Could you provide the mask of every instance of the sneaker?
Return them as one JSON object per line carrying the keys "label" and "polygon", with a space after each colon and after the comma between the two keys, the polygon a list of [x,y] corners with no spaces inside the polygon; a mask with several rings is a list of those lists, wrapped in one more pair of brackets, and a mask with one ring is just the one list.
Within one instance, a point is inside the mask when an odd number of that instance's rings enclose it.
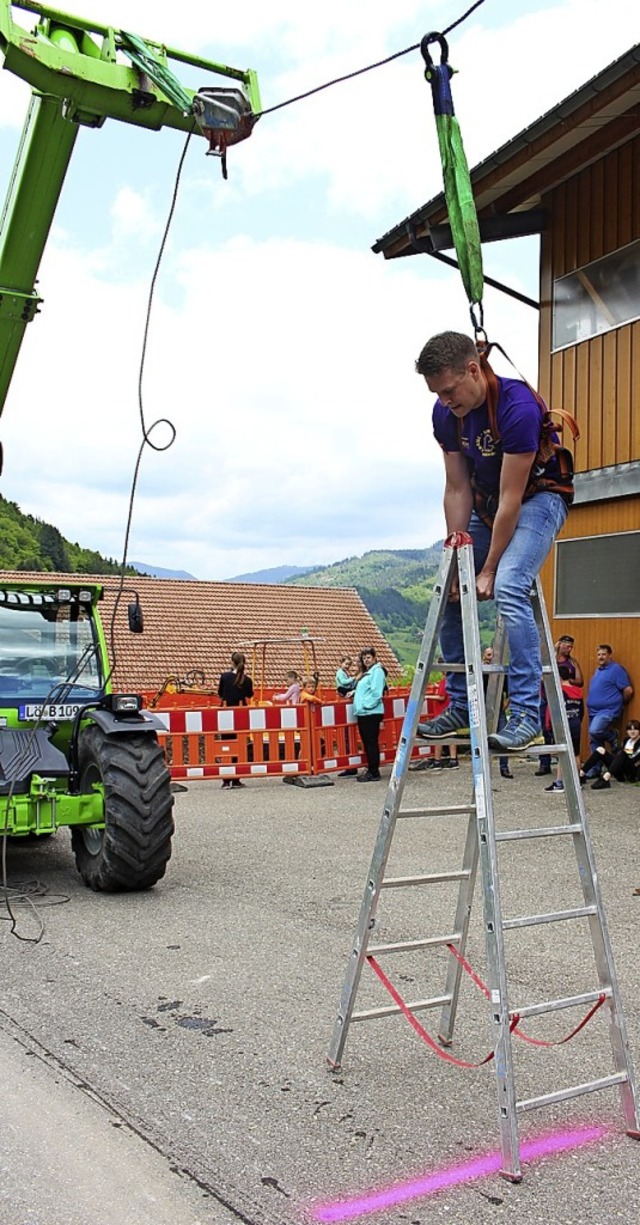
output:
{"label": "sneaker", "polygon": [[610,789],[611,786],[610,781],[602,777],[598,777],[596,781],[592,783],[591,788],[593,790]]}
{"label": "sneaker", "polygon": [[358,772],[357,768],[350,768],[338,772],[338,777],[350,777],[357,776]]}
{"label": "sneaker", "polygon": [[512,714],[502,731],[494,733],[488,737],[489,746],[503,752],[521,751],[532,746],[544,743],[544,738],[538,723],[532,718],[523,714]]}
{"label": "sneaker", "polygon": [[357,777],[357,782],[367,782],[380,781],[380,777],[381,777],[379,773],[373,773],[368,770],[362,774]]}
{"label": "sneaker", "polygon": [[444,760],[442,759],[433,759],[430,769],[433,771],[440,771],[447,767],[448,763],[448,759]]}
{"label": "sneaker", "polygon": [[464,707],[457,707],[451,706],[441,714],[432,720],[418,724],[417,735],[425,739],[449,739],[453,736],[469,734],[469,721],[468,710]]}
{"label": "sneaker", "polygon": [[445,763],[445,767],[449,769],[455,769],[459,768],[459,762],[457,758],[448,758]]}
{"label": "sneaker", "polygon": [[559,793],[564,791],[564,784],[562,780],[556,780],[551,784],[544,788],[545,792],[550,793]]}
{"label": "sneaker", "polygon": [[534,773],[534,777],[539,777],[546,776],[551,774],[551,766],[547,767],[539,767]]}
{"label": "sneaker", "polygon": [[507,765],[505,768],[504,766],[500,768],[500,774],[502,778],[508,779],[512,780],[515,777]]}

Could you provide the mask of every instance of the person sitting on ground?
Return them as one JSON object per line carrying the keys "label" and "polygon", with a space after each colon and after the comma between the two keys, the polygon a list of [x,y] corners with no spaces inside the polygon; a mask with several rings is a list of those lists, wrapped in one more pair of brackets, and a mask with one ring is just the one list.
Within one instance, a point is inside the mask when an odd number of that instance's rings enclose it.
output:
{"label": "person sitting on ground", "polygon": [[302,687],[298,673],[292,669],[285,673],[285,679],[288,683],[288,688],[285,692],[273,695],[273,702],[280,702],[291,705],[299,705],[301,698],[301,693]]}
{"label": "person sitting on ground", "polygon": [[640,782],[640,721],[631,718],[626,729],[626,739],[624,745],[615,753],[608,752],[603,746],[599,746],[584,763],[579,771],[580,783],[584,786],[590,769],[598,763],[604,764],[604,771],[592,784],[593,790],[610,789],[612,777],[621,782]]}
{"label": "person sitting on ground", "polygon": [[380,780],[379,765],[380,761],[379,732],[384,712],[383,695],[386,685],[386,672],[378,661],[375,648],[364,648],[359,654],[359,670],[353,695],[353,707],[367,764],[365,772],[357,777],[357,782],[371,782]]}
{"label": "person sitting on ground", "polygon": [[[580,751],[581,727],[584,714],[583,688],[572,679],[570,666],[559,662],[558,668],[572,745],[578,767],[580,763],[579,759]],[[555,780],[544,788],[545,792],[552,793],[564,792],[561,768],[558,763]],[[553,733],[551,727],[551,718],[548,706],[546,712],[545,740],[550,732],[550,738],[546,743],[553,744]]]}
{"label": "person sitting on ground", "polygon": [[352,673],[353,660],[350,655],[345,654],[340,656],[339,663],[335,676],[335,685],[338,696],[345,697],[351,693],[355,686],[356,682],[355,678]]}

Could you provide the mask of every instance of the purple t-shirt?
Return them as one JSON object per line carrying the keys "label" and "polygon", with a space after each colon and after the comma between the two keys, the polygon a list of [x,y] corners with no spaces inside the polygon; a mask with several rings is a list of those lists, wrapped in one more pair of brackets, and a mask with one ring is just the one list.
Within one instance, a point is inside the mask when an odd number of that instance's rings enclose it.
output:
{"label": "purple t-shirt", "polygon": [[[495,444],[490,429],[486,400],[479,408],[471,410],[460,422],[438,399],[433,408],[433,428],[435,438],[446,452],[460,452],[466,457],[478,485],[486,493],[495,495],[499,493],[501,468],[503,454],[536,453],[539,446],[543,411],[530,390],[521,380],[498,378],[499,392],[496,414],[496,422],[500,440]],[[545,475],[558,475],[557,461],[554,456],[543,468]]]}

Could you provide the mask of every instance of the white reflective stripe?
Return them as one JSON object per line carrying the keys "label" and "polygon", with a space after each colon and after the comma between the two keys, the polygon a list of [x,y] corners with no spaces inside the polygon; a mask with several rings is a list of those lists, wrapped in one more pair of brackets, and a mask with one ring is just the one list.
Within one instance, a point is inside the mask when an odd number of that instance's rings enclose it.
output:
{"label": "white reflective stripe", "polygon": [[204,777],[204,767],[188,767],[186,773],[186,777],[193,778]]}
{"label": "white reflective stripe", "polygon": [[236,771],[235,766],[220,766],[219,773],[221,777],[236,777]]}
{"label": "white reflective stripe", "polygon": [[402,718],[406,712],[406,701],[402,698],[394,698],[392,703],[393,717],[396,718]]}
{"label": "white reflective stripe", "polygon": [[322,706],[322,726],[334,726],[336,721],[335,708],[332,704],[331,706]]}
{"label": "white reflective stripe", "polygon": [[268,772],[268,768],[266,764],[257,764],[251,766],[251,775],[266,775]]}
{"label": "white reflective stripe", "polygon": [[218,729],[222,732],[234,730],[234,714],[233,710],[227,709],[221,709],[218,713]]}
{"label": "white reflective stripe", "polygon": [[187,732],[202,732],[202,711],[191,711],[187,710],[185,713],[185,726]]}
{"label": "white reflective stripe", "polygon": [[282,763],[282,773],[296,773],[300,772],[300,768],[298,763]]}
{"label": "white reflective stripe", "polygon": [[250,728],[256,730],[265,729],[266,725],[266,712],[264,708],[251,708],[249,712],[249,722]]}
{"label": "white reflective stripe", "polygon": [[161,722],[167,731],[170,731],[170,712],[159,711],[155,712],[156,716]]}
{"label": "white reflective stripe", "polygon": [[283,708],[281,712],[281,727],[285,729],[297,728],[297,710],[294,706],[290,708]]}
{"label": "white reflective stripe", "polygon": [[335,758],[333,759],[324,759],[324,768],[330,768],[335,767],[339,764]]}

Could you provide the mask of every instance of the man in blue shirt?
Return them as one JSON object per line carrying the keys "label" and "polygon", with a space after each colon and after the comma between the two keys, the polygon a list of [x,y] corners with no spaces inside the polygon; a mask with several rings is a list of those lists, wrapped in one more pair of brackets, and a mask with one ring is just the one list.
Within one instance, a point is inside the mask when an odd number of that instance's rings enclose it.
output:
{"label": "man in blue shirt", "polygon": [[609,741],[613,753],[618,748],[618,732],[615,725],[621,716],[624,705],[631,700],[634,691],[628,674],[625,668],[614,660],[611,645],[601,644],[597,649],[598,666],[590,681],[587,699],[587,708],[589,719],[589,736],[591,753]]}
{"label": "man in blue shirt", "polygon": [[[466,531],[472,536],[476,571],[476,591],[478,600],[494,599],[505,624],[509,647],[509,684],[510,716],[505,727],[488,740],[493,748],[515,752],[542,741],[540,722],[541,647],[530,598],[531,587],[567,515],[567,502],[561,493],[544,489],[544,480],[558,474],[555,453],[543,464],[536,463],[542,435],[543,409],[529,387],[520,380],[499,378],[496,411],[497,439],[492,432],[487,399],[487,383],[474,342],[464,334],[446,331],[426,343],[415,366],[437,398],[433,411],[433,434],[442,448],[445,468],[444,506],[447,534]],[[465,675],[451,672],[446,680],[451,706],[437,718],[419,725],[418,733],[426,738],[446,739],[469,731]],[[447,663],[463,662],[464,656],[458,585],[454,579],[442,626],[440,643]]]}

